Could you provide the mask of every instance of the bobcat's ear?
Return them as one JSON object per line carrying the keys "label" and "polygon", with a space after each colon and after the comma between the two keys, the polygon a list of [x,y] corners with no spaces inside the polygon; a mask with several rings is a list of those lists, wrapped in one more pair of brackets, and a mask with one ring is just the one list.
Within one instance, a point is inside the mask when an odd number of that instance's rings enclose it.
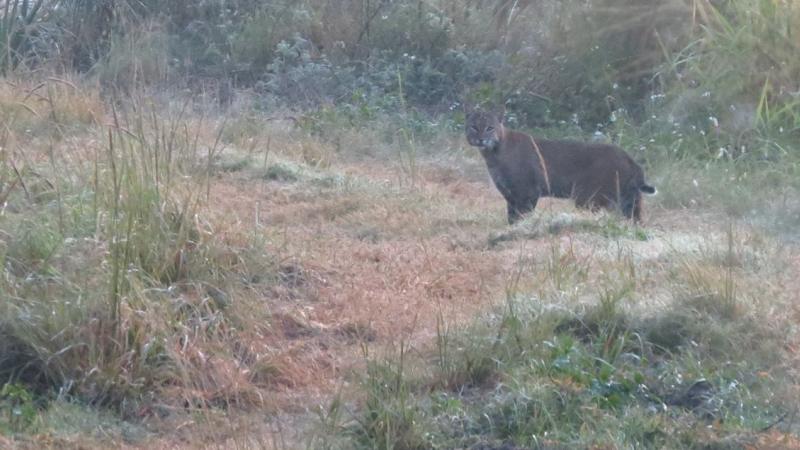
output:
{"label": "bobcat's ear", "polygon": [[470,101],[465,99],[461,103],[464,114],[468,116],[474,112],[475,108],[474,104],[470,102]]}
{"label": "bobcat's ear", "polygon": [[501,104],[501,105],[496,108],[495,108],[493,113],[497,119],[499,123],[504,123],[504,119],[506,111],[505,104]]}

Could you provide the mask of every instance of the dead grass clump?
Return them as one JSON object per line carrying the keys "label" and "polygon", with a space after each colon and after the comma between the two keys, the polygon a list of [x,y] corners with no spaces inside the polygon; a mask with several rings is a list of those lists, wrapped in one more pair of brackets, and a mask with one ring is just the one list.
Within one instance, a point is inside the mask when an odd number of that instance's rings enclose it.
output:
{"label": "dead grass clump", "polygon": [[359,322],[355,322],[351,323],[346,323],[338,327],[334,330],[334,334],[347,342],[352,344],[364,342],[372,342],[377,339],[377,335],[374,329],[370,325]]}
{"label": "dead grass clump", "polygon": [[[271,354],[262,347],[270,313],[253,293],[264,292],[275,279],[273,260],[248,230],[231,230],[217,235],[215,224],[206,219],[203,196],[207,173],[196,172],[206,167],[196,141],[185,138],[183,126],[156,116],[145,118],[140,107],[129,123],[122,124],[121,113],[107,138],[106,148],[93,154],[89,164],[31,166],[58,187],[58,194],[29,208],[22,192],[14,192],[19,207],[7,215],[2,256],[5,272],[1,285],[6,301],[0,304],[1,378],[22,383],[44,399],[57,395],[108,408],[126,418],[135,419],[189,411],[264,406],[260,385]],[[246,359],[239,349],[249,347]]]}
{"label": "dead grass clump", "polygon": [[743,306],[737,290],[736,282],[730,268],[725,268],[695,263],[687,263],[682,270],[684,294],[682,296],[685,304],[701,312],[716,316],[723,320],[729,320],[739,318],[743,313]]}
{"label": "dead grass clump", "polygon": [[104,119],[106,110],[98,89],[78,84],[68,79],[48,78],[41,81],[5,80],[0,86],[0,118],[15,135],[28,138],[52,135],[54,131],[64,131],[64,127],[87,126],[101,123]]}

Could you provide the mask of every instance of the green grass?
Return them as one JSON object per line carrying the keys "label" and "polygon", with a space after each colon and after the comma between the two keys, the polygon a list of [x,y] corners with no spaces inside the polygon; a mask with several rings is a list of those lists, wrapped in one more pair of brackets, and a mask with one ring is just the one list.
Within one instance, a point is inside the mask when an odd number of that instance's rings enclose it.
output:
{"label": "green grass", "polygon": [[[701,447],[736,436],[739,443],[748,442],[760,429],[768,426],[793,409],[790,400],[780,400],[781,384],[760,378],[758,373],[766,367],[747,360],[727,361],[731,352],[715,358],[691,348],[698,340],[701,346],[714,341],[716,330],[703,330],[700,324],[714,318],[701,312],[683,315],[680,322],[696,327],[697,335],[679,332],[684,342],[668,347],[657,330],[674,326],[673,314],[683,314],[681,306],[664,313],[664,319],[640,318],[594,310],[579,313],[556,313],[516,304],[514,315],[505,314],[498,325],[489,330],[470,330],[483,338],[458,342],[466,347],[457,357],[459,372],[437,373],[427,380],[434,389],[403,379],[394,359],[377,369],[373,360],[364,384],[366,400],[354,419],[354,425],[342,425],[334,430],[343,438],[339,448],[447,448],[508,443],[523,447],[546,445],[589,446]],[[763,329],[758,336],[744,338],[737,334],[738,345],[762,345],[749,339],[766,337],[776,350],[781,338]],[[704,436],[700,430],[713,423],[721,424],[711,436]],[[475,370],[481,355],[493,355],[483,362],[485,369]],[[705,386],[702,395],[690,391],[698,382]],[[443,390],[440,378],[444,375],[449,381]]]}
{"label": "green grass", "polygon": [[[773,427],[795,410],[784,345],[792,323],[772,317],[767,306],[756,301],[760,289],[733,262],[741,252],[739,241],[730,230],[724,260],[712,252],[673,256],[675,274],[668,288],[672,298],[660,308],[646,307],[647,291],[639,291],[640,276],[629,258],[591,268],[565,265],[564,253],[553,253],[543,277],[551,282],[532,293],[511,290],[505,306],[462,329],[451,328],[440,318],[436,342],[417,353],[403,346],[383,357],[367,355],[367,369],[353,395],[362,400],[349,418],[336,402],[324,417],[319,446],[326,448],[466,448],[483,445],[491,448],[586,447],[705,448],[709,446],[740,447],[756,440],[760,430]],[[566,306],[560,292],[587,288],[593,298],[577,306]],[[601,272],[594,281],[572,275],[582,271]],[[751,251],[768,251],[757,242]]]}

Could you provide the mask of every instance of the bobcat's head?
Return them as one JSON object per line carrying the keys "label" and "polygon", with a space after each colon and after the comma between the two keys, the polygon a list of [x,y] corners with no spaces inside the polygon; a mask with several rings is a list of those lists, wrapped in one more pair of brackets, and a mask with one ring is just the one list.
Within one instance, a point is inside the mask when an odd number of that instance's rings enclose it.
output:
{"label": "bobcat's head", "polygon": [[505,132],[502,122],[503,113],[495,113],[480,111],[474,111],[467,114],[465,122],[466,135],[468,143],[472,146],[479,147],[485,149],[494,150],[502,139],[504,138]]}

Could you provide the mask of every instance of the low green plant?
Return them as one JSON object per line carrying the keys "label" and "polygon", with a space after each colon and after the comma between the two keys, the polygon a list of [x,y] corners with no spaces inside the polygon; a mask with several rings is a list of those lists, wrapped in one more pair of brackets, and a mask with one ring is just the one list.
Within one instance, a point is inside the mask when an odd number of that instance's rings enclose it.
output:
{"label": "low green plant", "polygon": [[24,431],[28,428],[33,425],[37,417],[37,409],[35,405],[33,395],[24,385],[16,383],[5,383],[0,391],[0,432],[5,434],[8,433],[19,433]]}

